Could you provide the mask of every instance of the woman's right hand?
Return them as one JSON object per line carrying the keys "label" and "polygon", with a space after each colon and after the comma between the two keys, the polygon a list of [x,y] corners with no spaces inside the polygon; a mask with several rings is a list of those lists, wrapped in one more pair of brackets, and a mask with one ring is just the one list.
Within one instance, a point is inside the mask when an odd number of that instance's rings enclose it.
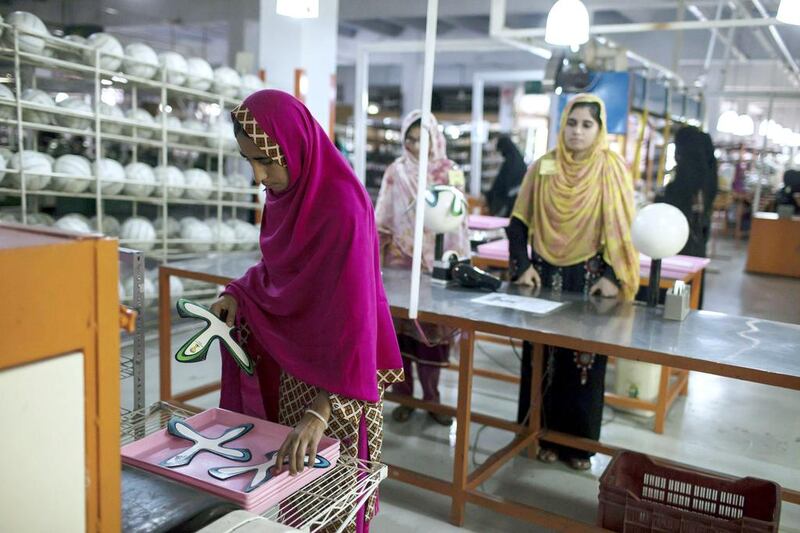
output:
{"label": "woman's right hand", "polygon": [[229,294],[222,294],[210,307],[210,311],[219,318],[225,321],[228,327],[232,327],[235,325],[235,321],[238,305],[235,299]]}
{"label": "woman's right hand", "polygon": [[541,281],[538,273],[533,266],[529,266],[527,270],[523,274],[519,276],[515,283],[521,285],[526,286],[530,286],[535,288],[541,286]]}

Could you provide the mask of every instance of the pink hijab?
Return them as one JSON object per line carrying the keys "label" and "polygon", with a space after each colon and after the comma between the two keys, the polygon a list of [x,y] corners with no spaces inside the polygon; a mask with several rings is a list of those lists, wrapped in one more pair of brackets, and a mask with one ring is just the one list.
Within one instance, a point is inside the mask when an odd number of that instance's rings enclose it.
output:
{"label": "pink hijab", "polygon": [[[421,112],[415,109],[404,118],[401,130],[401,137],[403,144],[403,154],[389,166],[385,172],[376,204],[376,219],[379,232],[391,239],[392,245],[384,260],[387,266],[410,267],[413,250],[415,219],[414,205],[417,194],[419,167],[419,161],[405,146],[405,137],[412,124],[421,118]],[[434,116],[431,114],[431,122],[428,128],[431,144],[431,153],[428,165],[428,187],[435,185],[447,185],[450,181],[450,172],[456,165],[446,156],[446,141]],[[465,217],[461,230],[445,234],[445,250],[454,250],[462,257],[469,257],[470,250],[467,218]],[[435,241],[435,235],[426,230],[424,234],[422,260],[423,268],[429,272],[433,269]]]}
{"label": "pink hijab", "polygon": [[260,234],[261,261],[249,269],[244,276],[230,283],[225,290],[238,301],[238,318],[246,320],[250,334],[283,371],[308,384],[345,397],[371,402],[378,402],[377,370],[403,367],[380,274],[378,252],[378,240],[370,198],[346,161],[304,105],[289,94],[274,90],[263,90],[252,94],[237,109],[241,118],[244,111],[252,119],[250,126],[279,145],[290,175],[289,187],[281,193],[268,192]]}

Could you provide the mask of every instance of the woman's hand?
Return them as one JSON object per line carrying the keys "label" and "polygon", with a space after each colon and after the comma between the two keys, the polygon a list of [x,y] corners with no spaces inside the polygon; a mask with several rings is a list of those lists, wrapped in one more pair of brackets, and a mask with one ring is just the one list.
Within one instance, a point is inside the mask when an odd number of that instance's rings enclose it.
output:
{"label": "woman's hand", "polygon": [[[276,474],[283,471],[284,463],[288,463],[290,475],[294,475],[303,471],[306,462],[304,457],[308,456],[308,464],[313,466],[317,453],[318,446],[326,428],[326,424],[312,414],[306,412],[294,429],[288,435],[278,451],[276,458]],[[327,392],[320,391],[310,407],[312,409],[324,417],[326,421],[330,419],[331,408]]]}
{"label": "woman's hand", "polygon": [[236,300],[229,294],[222,294],[210,307],[210,311],[219,318],[225,321],[228,327],[233,327],[235,324],[235,319],[238,307]]}
{"label": "woman's hand", "polygon": [[515,283],[524,286],[539,287],[541,286],[541,282],[539,274],[533,266],[529,266],[527,270],[519,277]]}
{"label": "woman's hand", "polygon": [[616,298],[619,294],[619,289],[616,284],[615,284],[607,278],[601,277],[590,289],[589,294],[594,295],[598,294],[602,297],[607,298]]}

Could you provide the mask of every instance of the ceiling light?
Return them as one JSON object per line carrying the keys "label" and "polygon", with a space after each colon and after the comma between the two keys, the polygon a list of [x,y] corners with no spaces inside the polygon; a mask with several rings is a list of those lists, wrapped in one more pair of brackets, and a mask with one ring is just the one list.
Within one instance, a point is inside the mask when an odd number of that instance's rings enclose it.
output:
{"label": "ceiling light", "polygon": [[778,21],[794,25],[800,25],[800,0],[781,0],[776,18]]}
{"label": "ceiling light", "polygon": [[550,10],[548,15],[546,24],[545,41],[551,45],[560,46],[578,46],[585,43],[589,40],[589,32],[590,24],[588,11],[581,0],[557,0]]}
{"label": "ceiling light", "polygon": [[734,134],[744,137],[752,136],[755,130],[754,120],[748,115],[744,114],[737,117],[737,119]]}
{"label": "ceiling light", "polygon": [[277,0],[276,10],[277,14],[294,18],[319,18],[319,0]]}
{"label": "ceiling light", "polygon": [[722,133],[733,133],[737,129],[738,119],[738,113],[733,110],[729,110],[722,113],[719,118],[717,124],[717,130]]}

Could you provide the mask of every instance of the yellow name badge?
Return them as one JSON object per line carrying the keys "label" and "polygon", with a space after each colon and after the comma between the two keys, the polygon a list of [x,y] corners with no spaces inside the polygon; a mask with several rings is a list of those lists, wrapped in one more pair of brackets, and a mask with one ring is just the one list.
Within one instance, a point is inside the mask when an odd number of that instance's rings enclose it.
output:
{"label": "yellow name badge", "polygon": [[539,174],[542,175],[550,175],[557,174],[557,168],[556,161],[552,159],[544,159],[540,161]]}
{"label": "yellow name badge", "polygon": [[465,177],[463,171],[459,169],[450,169],[448,173],[448,177],[449,185],[454,186],[458,188],[463,188],[465,185]]}

